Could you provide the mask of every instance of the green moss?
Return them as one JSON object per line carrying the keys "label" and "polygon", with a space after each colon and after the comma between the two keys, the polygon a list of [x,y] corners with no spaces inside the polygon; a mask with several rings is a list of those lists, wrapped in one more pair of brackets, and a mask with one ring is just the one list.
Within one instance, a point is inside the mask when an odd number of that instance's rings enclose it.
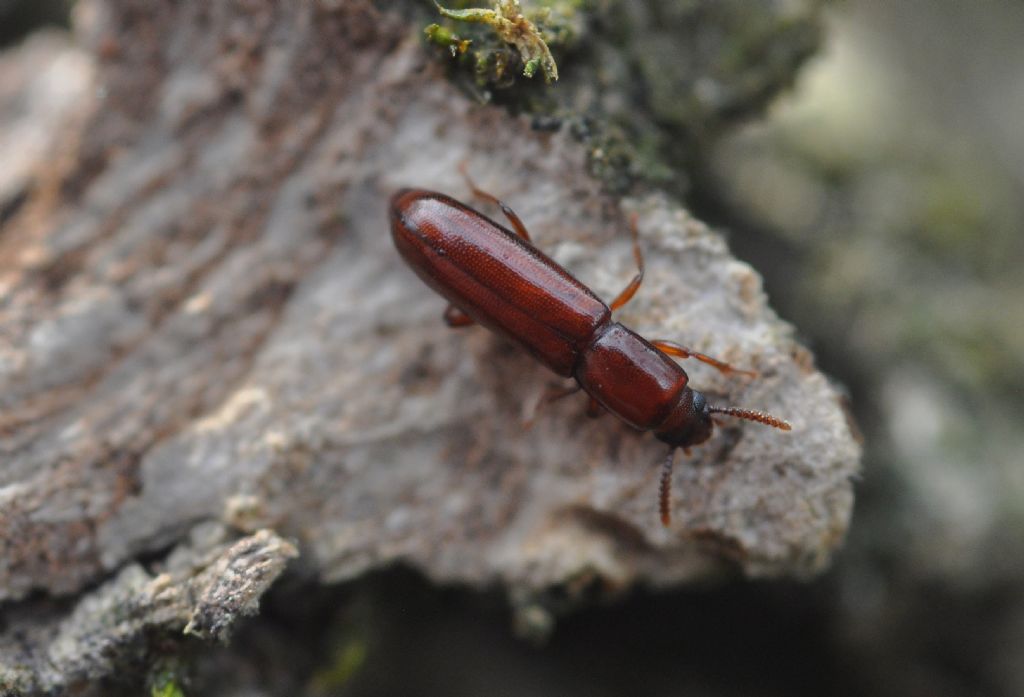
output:
{"label": "green moss", "polygon": [[364,665],[368,654],[368,645],[365,639],[361,637],[351,637],[335,648],[329,664],[314,675],[311,682],[311,689],[316,694],[328,694],[333,693],[348,684]]}
{"label": "green moss", "polygon": [[[507,71],[522,64],[522,75],[531,79],[539,68],[548,83],[558,80],[557,65],[544,38],[544,34],[532,20],[547,21],[551,15],[550,8],[543,7],[528,13],[523,11],[518,0],[498,0],[492,9],[477,8],[459,9],[448,9],[436,3],[437,8],[443,17],[461,22],[478,23],[488,26],[501,46],[493,46],[494,41],[485,39],[480,50],[476,52],[477,77],[485,83],[504,84]],[[480,71],[480,65],[485,65],[487,69]],[[431,32],[428,26],[428,33],[438,34],[437,30]],[[507,47],[514,49],[514,55],[509,51]]]}
{"label": "green moss", "polygon": [[692,170],[717,137],[740,118],[758,114],[776,94],[792,82],[800,65],[817,48],[820,30],[818,22],[822,0],[796,0],[784,4],[743,0],[529,0],[500,0],[489,6],[480,0],[448,0],[440,10],[443,19],[427,28],[428,42],[444,50],[438,53],[452,66],[452,79],[481,103],[498,102],[516,114],[531,114],[546,128],[553,124],[568,124],[589,150],[589,169],[610,191],[623,192],[638,180],[658,182],[684,194]]}
{"label": "green moss", "polygon": [[178,681],[177,672],[172,670],[163,670],[156,673],[150,681],[150,693],[151,697],[185,697],[185,693]]}
{"label": "green moss", "polygon": [[429,41],[434,44],[448,49],[453,57],[463,54],[467,51],[472,42],[468,39],[463,39],[450,30],[435,23],[428,25],[424,31]]}

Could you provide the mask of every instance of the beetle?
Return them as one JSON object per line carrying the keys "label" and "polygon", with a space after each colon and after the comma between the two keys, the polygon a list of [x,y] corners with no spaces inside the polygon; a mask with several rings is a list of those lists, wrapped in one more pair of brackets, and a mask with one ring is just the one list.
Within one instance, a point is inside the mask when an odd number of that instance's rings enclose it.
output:
{"label": "beetle", "polygon": [[645,269],[634,217],[632,221],[633,249],[639,272],[609,305],[531,243],[526,227],[512,209],[492,195],[477,188],[463,168],[463,173],[473,194],[500,207],[513,231],[448,195],[421,189],[401,189],[391,197],[389,211],[392,240],[403,259],[427,285],[450,302],[443,318],[453,328],[478,323],[518,345],[558,375],[575,378],[578,386],[563,395],[582,389],[591,397],[591,409],[602,407],[637,430],[650,430],[670,447],[662,466],[659,488],[659,512],[665,527],[671,523],[671,479],[676,450],[705,442],[713,432],[712,414],[725,414],[789,431],[790,423],[760,411],[710,405],[704,395],[688,386],[688,375],[670,356],[698,359],[727,374],[753,374],[670,341],[649,341],[612,319],[612,312],[626,304],[641,285]]}

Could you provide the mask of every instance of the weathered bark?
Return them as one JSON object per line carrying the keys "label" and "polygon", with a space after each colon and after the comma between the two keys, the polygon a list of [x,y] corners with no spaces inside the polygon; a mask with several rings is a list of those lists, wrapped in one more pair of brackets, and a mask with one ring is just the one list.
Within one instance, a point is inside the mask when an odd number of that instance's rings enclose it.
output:
{"label": "weathered bark", "polygon": [[[723,241],[662,193],[615,200],[586,174],[586,150],[567,133],[542,133],[498,107],[474,105],[453,87],[402,16],[357,1],[338,5],[186,3],[81,4],[80,30],[99,58],[96,79],[33,176],[2,191],[0,390],[0,596],[14,608],[0,644],[0,684],[47,691],[102,674],[150,628],[173,631],[202,626],[218,635],[242,607],[213,607],[195,594],[243,592],[248,609],[291,554],[294,540],[307,582],[335,582],[396,561],[412,564],[438,582],[503,583],[513,593],[530,593],[585,575],[617,588],[640,580],[673,585],[733,564],[750,575],[809,574],[823,568],[847,527],[859,452],[835,392],[768,306],[756,272],[731,257]],[[451,332],[439,321],[443,303],[424,288],[392,250],[384,211],[389,193],[401,185],[417,185],[467,195],[455,168],[464,159],[481,185],[514,205],[539,244],[607,298],[633,273],[624,214],[636,211],[649,267],[644,287],[620,318],[643,333],[674,339],[761,373],[757,380],[728,379],[701,365],[686,365],[694,384],[721,402],[768,410],[794,422],[792,434],[731,422],[677,470],[675,525],[664,530],[656,517],[657,467],[664,447],[608,417],[591,421],[573,399],[546,406],[529,432],[522,427],[552,377],[527,357],[479,329]],[[188,542],[191,532],[220,524],[245,537],[235,545]],[[108,637],[106,617],[132,593],[132,626]],[[260,564],[235,564],[241,544],[260,549]],[[37,590],[45,596],[78,596],[70,605],[25,597]],[[135,564],[158,557],[151,572]]]}

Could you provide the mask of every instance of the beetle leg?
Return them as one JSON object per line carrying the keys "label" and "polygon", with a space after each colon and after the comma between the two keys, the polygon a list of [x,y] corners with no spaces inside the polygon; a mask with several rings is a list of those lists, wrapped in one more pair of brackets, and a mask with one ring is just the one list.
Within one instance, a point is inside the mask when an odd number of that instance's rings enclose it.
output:
{"label": "beetle leg", "polygon": [[666,458],[663,462],[659,485],[659,509],[661,521],[664,527],[668,527],[671,522],[671,507],[672,499],[671,494],[673,466],[675,457],[676,447],[670,448]]}
{"label": "beetle leg", "polygon": [[567,387],[549,387],[544,396],[544,402],[549,403],[557,401],[563,398],[574,394],[580,391],[582,389],[578,384]]}
{"label": "beetle leg", "polygon": [[462,311],[457,308],[453,305],[449,304],[443,314],[444,321],[448,324],[449,327],[455,328],[468,326],[474,324],[474,320]]}
{"label": "beetle leg", "polygon": [[639,238],[637,224],[637,216],[634,212],[630,217],[630,224],[632,235],[634,256],[638,268],[638,272],[626,287],[610,304],[610,309],[614,311],[625,305],[635,294],[639,288],[643,280],[645,268],[642,252],[639,243]]}
{"label": "beetle leg", "polygon": [[474,195],[498,206],[509,221],[518,235],[527,242],[531,241],[530,235],[518,215],[506,204],[495,196],[478,188],[468,173],[467,163],[464,161],[459,164],[459,170]]}
{"label": "beetle leg", "polygon": [[594,397],[590,397],[586,412],[587,416],[591,418],[597,418],[604,414],[605,408]]}
{"label": "beetle leg", "polygon": [[681,358],[694,358],[712,366],[724,374],[729,375],[734,373],[739,374],[746,375],[750,377],[758,377],[755,371],[738,369],[725,362],[695,351],[686,347],[671,341],[663,340],[655,340],[650,342],[654,346],[667,354]]}
{"label": "beetle leg", "polygon": [[561,387],[549,385],[541,396],[533,410],[533,415],[528,419],[523,422],[523,428],[528,429],[532,427],[535,421],[537,414],[543,405],[552,403],[561,399],[579,392],[582,388],[578,384],[568,387]]}

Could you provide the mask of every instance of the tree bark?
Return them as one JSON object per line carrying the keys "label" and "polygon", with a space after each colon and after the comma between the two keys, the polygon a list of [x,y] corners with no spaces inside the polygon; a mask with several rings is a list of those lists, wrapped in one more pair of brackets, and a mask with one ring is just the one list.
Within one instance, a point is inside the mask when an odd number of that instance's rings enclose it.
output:
{"label": "tree bark", "polygon": [[[611,591],[635,583],[678,584],[733,568],[749,575],[810,575],[824,568],[848,525],[859,452],[836,391],[769,306],[756,271],[731,257],[724,241],[661,191],[612,196],[587,171],[595,153],[565,129],[549,133],[498,106],[475,104],[446,77],[444,63],[424,46],[404,3],[79,3],[77,29],[95,71],[30,169],[0,186],[0,435],[0,597],[9,603],[0,637],[0,684],[14,693],[55,691],[102,676],[158,633],[223,636],[297,553],[290,569],[307,584],[339,582],[398,561],[441,583],[502,584],[511,595],[535,593],[585,576]],[[388,237],[387,196],[400,186],[422,186],[470,198],[456,167],[465,161],[479,185],[514,206],[541,247],[607,299],[633,274],[627,218],[636,213],[647,264],[646,282],[619,319],[644,334],[678,341],[759,373],[758,379],[728,378],[701,364],[686,365],[692,384],[721,402],[770,411],[794,423],[790,434],[747,423],[727,423],[676,470],[674,526],[657,523],[657,477],[664,446],[607,416],[594,420],[571,398],[534,410],[553,377],[521,353],[477,327],[453,332],[440,321],[444,305],[403,266]],[[44,61],[84,57],[68,47],[40,57],[23,48],[3,59],[2,70],[31,75]],[[5,125],[31,127],[37,112],[0,109]]]}

